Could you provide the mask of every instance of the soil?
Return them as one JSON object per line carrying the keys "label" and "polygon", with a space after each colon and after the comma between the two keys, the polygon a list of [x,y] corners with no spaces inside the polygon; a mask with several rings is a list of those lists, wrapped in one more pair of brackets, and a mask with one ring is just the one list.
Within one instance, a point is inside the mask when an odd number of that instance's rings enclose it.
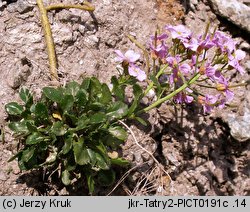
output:
{"label": "soil", "polygon": [[[189,105],[185,107],[175,107],[165,104],[159,108],[152,111],[145,118],[151,123],[147,128],[134,123],[127,123],[135,134],[138,141],[144,148],[153,153],[159,164],[148,154],[135,144],[131,134],[122,148],[122,155],[132,162],[134,168],[128,172],[128,176],[115,188],[97,189],[95,195],[236,195],[250,195],[250,141],[240,142],[232,138],[229,127],[221,118],[223,114],[236,109],[228,109],[224,111],[216,111],[208,116],[204,116],[196,105]],[[60,81],[63,84],[73,79],[79,81],[86,76],[95,76],[104,82],[109,82],[110,77],[115,74],[114,49],[126,50],[131,48],[138,51],[137,47],[129,41],[126,35],[131,34],[141,43],[146,45],[149,37],[157,27],[161,28],[168,24],[185,24],[196,34],[200,33],[205,30],[206,22],[209,18],[213,26],[218,26],[220,30],[226,31],[238,40],[243,49],[248,53],[247,58],[249,60],[250,45],[248,36],[227,21],[216,16],[212,11],[206,0],[199,0],[190,6],[190,1],[166,0],[92,0],[96,8],[93,14],[75,9],[48,12],[55,43]],[[1,134],[5,135],[0,144],[0,195],[89,195],[84,187],[80,189],[64,188],[53,181],[46,181],[47,177],[43,171],[20,172],[16,161],[6,162],[16,152],[17,144],[7,126],[7,115],[4,110],[4,105],[11,101],[19,101],[18,92],[19,88],[24,86],[31,90],[39,98],[43,86],[51,85],[48,62],[40,16],[35,0],[19,0],[15,1],[2,1],[7,3],[0,7],[0,115]],[[45,5],[60,2],[69,3],[81,3],[81,0],[44,0]],[[245,92],[240,89],[236,89],[236,104],[244,100]],[[238,82],[243,79],[236,75],[232,80]],[[249,79],[248,74],[245,78]]]}

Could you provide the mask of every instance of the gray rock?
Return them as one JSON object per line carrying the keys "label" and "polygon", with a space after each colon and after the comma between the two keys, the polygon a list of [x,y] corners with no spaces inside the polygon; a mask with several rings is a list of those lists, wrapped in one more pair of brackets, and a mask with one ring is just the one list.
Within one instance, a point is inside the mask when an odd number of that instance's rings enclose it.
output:
{"label": "gray rock", "polygon": [[247,60],[245,63],[245,69],[249,74],[250,72],[250,60]]}
{"label": "gray rock", "polygon": [[9,71],[9,76],[7,80],[8,86],[14,89],[16,89],[22,85],[28,78],[31,73],[31,66],[27,61],[25,58],[24,59],[20,59],[22,60],[13,65]]}
{"label": "gray rock", "polygon": [[0,0],[0,8],[1,8],[6,5],[6,1]]}
{"label": "gray rock", "polygon": [[250,7],[236,0],[209,0],[210,3],[215,13],[218,15],[228,19],[229,21],[238,26],[242,29],[246,30],[246,31],[250,32]]}
{"label": "gray rock", "polygon": [[242,111],[239,112],[239,114],[231,113],[232,114],[227,114],[224,118],[224,120],[228,123],[230,130],[231,135],[237,140],[241,142],[243,142],[249,139],[250,139],[250,95],[249,91],[246,91],[246,100],[243,102]]}
{"label": "gray rock", "polygon": [[29,3],[28,1],[24,0],[18,0],[17,3],[17,11],[21,14],[28,12],[32,10],[33,10],[34,6],[34,5]]}
{"label": "gray rock", "polygon": [[189,4],[190,2],[190,5],[189,5],[192,11],[195,11],[198,4],[198,0],[190,0]]}

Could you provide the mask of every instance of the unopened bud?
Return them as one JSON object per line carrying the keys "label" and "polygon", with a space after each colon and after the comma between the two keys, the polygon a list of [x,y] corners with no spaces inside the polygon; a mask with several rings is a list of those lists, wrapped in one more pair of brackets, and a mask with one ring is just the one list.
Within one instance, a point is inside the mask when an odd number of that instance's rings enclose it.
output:
{"label": "unopened bud", "polygon": [[217,84],[216,89],[219,91],[225,91],[226,90],[226,86],[223,84]]}
{"label": "unopened bud", "polygon": [[128,67],[129,63],[128,61],[124,60],[122,63],[122,67],[124,68]]}
{"label": "unopened bud", "polygon": [[206,70],[205,66],[202,65],[199,70],[199,72],[202,76],[203,75],[205,74],[205,70]]}
{"label": "unopened bud", "polygon": [[202,105],[205,104],[205,97],[200,95],[199,95],[197,99],[197,102]]}
{"label": "unopened bud", "polygon": [[151,53],[151,58],[156,60],[157,58],[157,56],[153,50]]}

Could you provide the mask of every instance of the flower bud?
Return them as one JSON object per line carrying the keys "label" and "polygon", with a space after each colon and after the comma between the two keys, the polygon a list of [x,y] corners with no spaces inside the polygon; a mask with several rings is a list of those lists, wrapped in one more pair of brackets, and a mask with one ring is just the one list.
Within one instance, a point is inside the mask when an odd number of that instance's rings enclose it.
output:
{"label": "flower bud", "polygon": [[205,97],[200,95],[199,95],[197,99],[197,102],[202,105],[205,104]]}
{"label": "flower bud", "polygon": [[217,84],[216,89],[219,91],[225,91],[226,90],[226,86],[223,84],[219,84],[221,83]]}
{"label": "flower bud", "polygon": [[204,65],[202,65],[199,70],[199,72],[202,76],[203,74],[204,76],[206,69]]}

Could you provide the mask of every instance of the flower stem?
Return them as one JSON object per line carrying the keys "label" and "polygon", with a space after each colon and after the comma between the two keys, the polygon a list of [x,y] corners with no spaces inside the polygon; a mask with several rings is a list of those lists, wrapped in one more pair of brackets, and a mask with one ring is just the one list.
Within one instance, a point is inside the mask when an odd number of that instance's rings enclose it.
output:
{"label": "flower stem", "polygon": [[229,88],[233,88],[242,86],[246,86],[250,83],[239,83],[241,84],[229,85]]}
{"label": "flower stem", "polygon": [[197,86],[203,87],[207,88],[216,89],[216,87],[207,85],[199,84],[201,83],[196,83]]}
{"label": "flower stem", "polygon": [[145,108],[142,110],[138,111],[138,115],[139,114],[143,112],[146,112],[156,107],[166,101],[170,99],[180,92],[182,91],[195,82],[201,75],[202,74],[198,73],[194,75],[190,80],[185,83],[180,87],[168,95],[158,100],[149,106]]}
{"label": "flower stem", "polygon": [[139,48],[142,50],[146,60],[146,68],[147,72],[146,72],[148,76],[150,70],[149,57],[148,53],[145,47],[141,44],[135,39],[131,36],[129,35],[126,36],[130,39],[131,43],[132,42]]}
{"label": "flower stem", "polygon": [[[164,65],[166,66],[162,66],[164,67],[159,70],[159,71],[156,75],[156,79],[158,79],[158,77],[162,75],[165,70],[168,66],[169,65]],[[150,90],[151,89],[153,88],[154,84],[152,81],[147,88],[144,93],[144,96],[148,95],[147,94]]]}

